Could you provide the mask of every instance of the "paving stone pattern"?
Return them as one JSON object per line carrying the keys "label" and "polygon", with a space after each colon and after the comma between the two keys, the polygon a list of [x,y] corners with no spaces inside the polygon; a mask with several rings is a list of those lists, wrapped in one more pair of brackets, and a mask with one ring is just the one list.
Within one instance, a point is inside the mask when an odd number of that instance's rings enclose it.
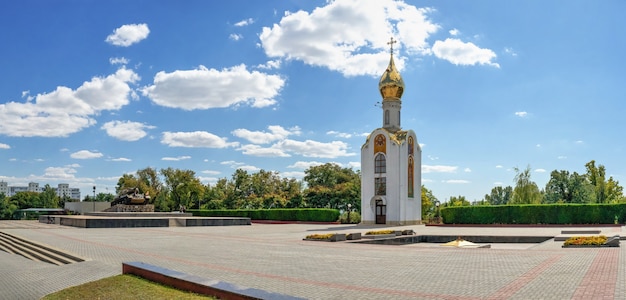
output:
{"label": "paving stone pattern", "polygon": [[[254,224],[250,226],[88,229],[21,221],[0,221],[0,231],[58,248],[88,260],[84,262],[61,266],[36,262],[0,251],[0,299],[36,299],[58,290],[121,273],[122,261],[140,261],[178,271],[248,287],[311,299],[626,299],[626,262],[626,248],[562,249],[562,242],[547,241],[536,245],[499,245],[489,249],[464,249],[444,247],[434,244],[414,244],[397,246],[332,242],[302,241],[306,235],[314,233],[348,233],[369,231],[372,227],[314,224]],[[412,229],[418,234],[443,235],[540,235],[557,236],[563,228],[500,228],[434,227],[418,225],[391,227],[395,229]],[[624,233],[623,227],[598,228],[608,236]]]}

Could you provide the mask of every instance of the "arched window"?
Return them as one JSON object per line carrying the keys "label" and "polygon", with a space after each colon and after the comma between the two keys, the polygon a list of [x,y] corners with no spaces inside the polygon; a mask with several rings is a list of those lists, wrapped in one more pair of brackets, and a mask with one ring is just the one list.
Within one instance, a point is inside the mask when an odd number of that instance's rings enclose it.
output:
{"label": "arched window", "polygon": [[386,173],[386,159],[384,155],[380,153],[376,155],[375,160],[375,173],[378,174]]}
{"label": "arched window", "polygon": [[385,125],[389,125],[390,119],[389,121],[390,115],[389,110],[385,110],[384,121]]}
{"label": "arched window", "polygon": [[374,181],[375,189],[375,195],[386,195],[386,158],[384,154],[380,153],[375,156],[375,174],[374,178],[375,182]]}

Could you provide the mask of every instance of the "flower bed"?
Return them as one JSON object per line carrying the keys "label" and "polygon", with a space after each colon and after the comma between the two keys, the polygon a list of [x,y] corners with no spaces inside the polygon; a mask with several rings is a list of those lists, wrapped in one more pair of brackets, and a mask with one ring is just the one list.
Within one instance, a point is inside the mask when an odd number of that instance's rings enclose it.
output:
{"label": "flower bed", "polygon": [[332,233],[330,234],[314,234],[308,235],[303,239],[305,240],[318,241],[328,241],[332,242],[341,241],[345,241],[346,239],[346,234],[342,234]]}
{"label": "flower bed", "polygon": [[562,247],[565,248],[577,248],[600,247],[620,247],[620,236],[618,235],[608,238],[603,235],[598,236],[577,236],[567,239],[564,243]]}
{"label": "flower bed", "polygon": [[366,235],[381,235],[396,234],[396,230],[378,230],[376,231],[369,231],[364,234]]}
{"label": "flower bed", "polygon": [[573,246],[571,245],[580,246],[597,246],[605,244],[607,240],[606,236],[602,235],[598,236],[576,236],[569,238],[564,242],[564,246]]}

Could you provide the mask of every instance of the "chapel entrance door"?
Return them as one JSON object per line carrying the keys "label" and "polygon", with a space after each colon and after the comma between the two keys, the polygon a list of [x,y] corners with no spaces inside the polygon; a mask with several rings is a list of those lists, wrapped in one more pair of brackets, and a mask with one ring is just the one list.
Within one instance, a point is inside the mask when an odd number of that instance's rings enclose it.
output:
{"label": "chapel entrance door", "polygon": [[384,202],[381,200],[376,200],[375,205],[376,211],[375,209],[376,215],[376,224],[386,224],[386,205],[382,203]]}

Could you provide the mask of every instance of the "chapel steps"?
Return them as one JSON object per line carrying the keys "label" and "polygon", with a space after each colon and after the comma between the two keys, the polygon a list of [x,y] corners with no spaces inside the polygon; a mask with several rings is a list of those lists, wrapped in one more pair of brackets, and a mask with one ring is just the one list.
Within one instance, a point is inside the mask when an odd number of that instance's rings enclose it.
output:
{"label": "chapel steps", "polygon": [[11,235],[4,232],[0,231],[0,250],[4,251],[11,254],[16,254],[31,260],[49,263],[56,265],[64,265],[84,261],[84,259],[64,252],[45,245],[40,244],[29,241],[16,236]]}

